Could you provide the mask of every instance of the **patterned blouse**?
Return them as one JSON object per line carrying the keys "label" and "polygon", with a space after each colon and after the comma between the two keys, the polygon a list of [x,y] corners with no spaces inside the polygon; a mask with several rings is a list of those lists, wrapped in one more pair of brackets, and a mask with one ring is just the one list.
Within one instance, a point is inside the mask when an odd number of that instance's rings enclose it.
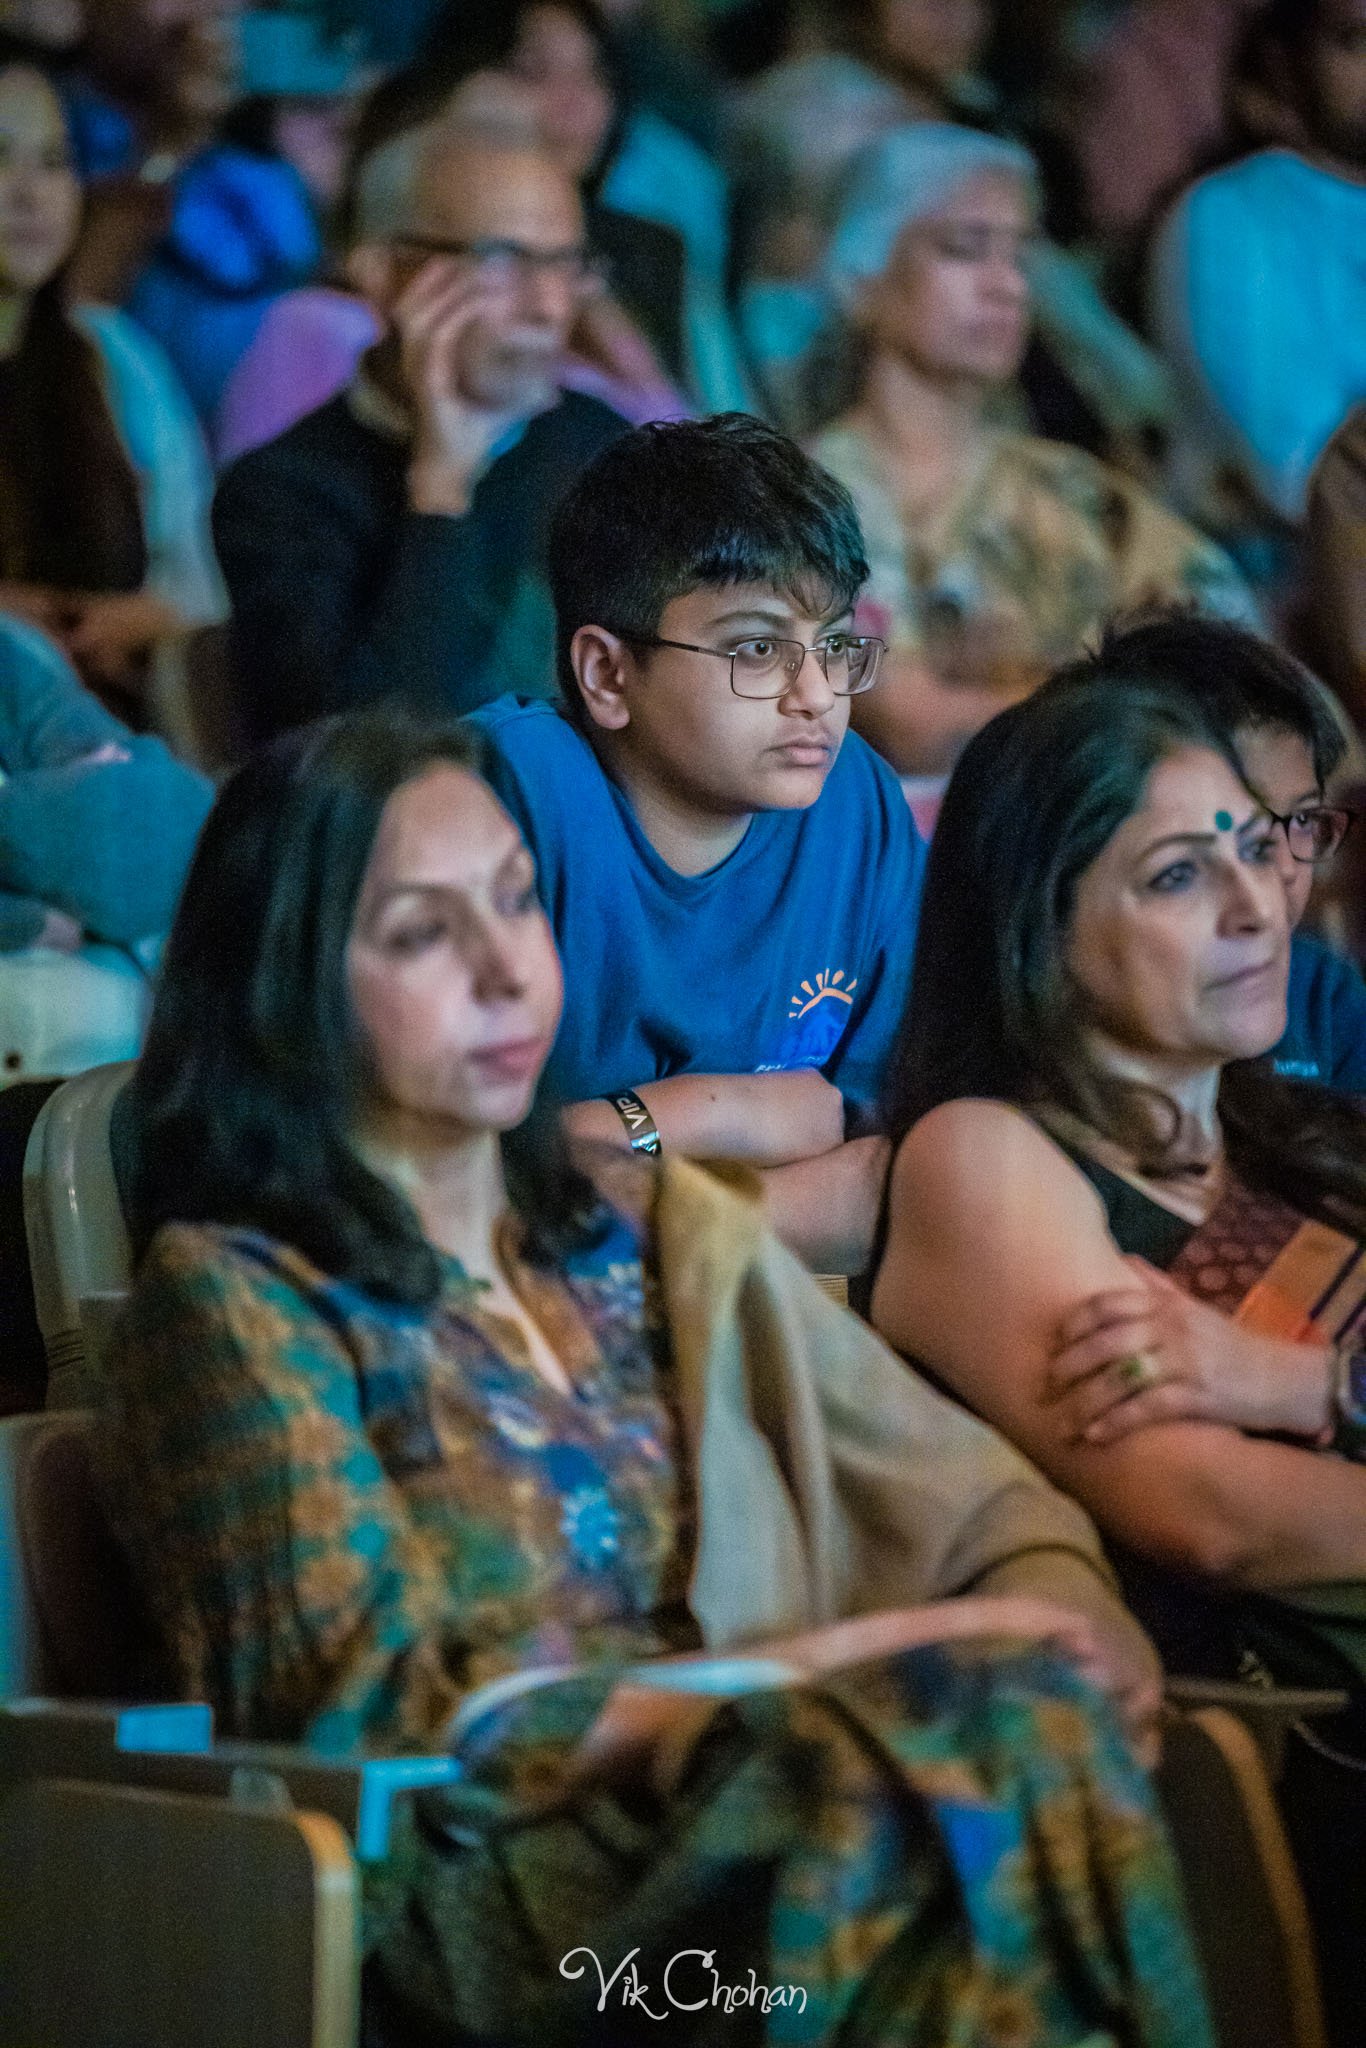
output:
{"label": "patterned blouse", "polygon": [[850,488],[860,514],[871,572],[859,618],[866,630],[884,633],[895,650],[933,657],[967,634],[979,646],[984,627],[1014,676],[1020,668],[1039,673],[1077,656],[1109,615],[1153,604],[1188,601],[1211,615],[1257,626],[1256,608],[1241,577],[1224,553],[1121,474],[1074,447],[1006,430],[991,434],[975,471],[955,497],[912,531],[908,529],[876,450],[854,425],[836,421],[811,443],[812,455]]}
{"label": "patterned blouse", "polygon": [[111,1513],[151,1600],[183,1694],[212,1702],[225,1732],[310,1741],[323,1748],[433,1741],[466,1690],[507,1672],[697,1646],[684,1601],[690,1518],[669,1371],[635,1232],[614,1212],[606,1239],[549,1272],[521,1259],[509,1224],[500,1250],[505,1271],[573,1383],[566,1395],[537,1373],[518,1326],[481,1306],[479,1284],[448,1258],[439,1299],[427,1310],[395,1306],[328,1278],[292,1249],[252,1231],[173,1225],[156,1235],[102,1365],[100,1460]]}

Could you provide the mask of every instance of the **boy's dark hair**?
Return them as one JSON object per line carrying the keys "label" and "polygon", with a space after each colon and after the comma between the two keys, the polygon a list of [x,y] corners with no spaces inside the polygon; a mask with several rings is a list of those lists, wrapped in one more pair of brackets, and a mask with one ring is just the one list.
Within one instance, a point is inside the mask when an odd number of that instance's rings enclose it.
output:
{"label": "boy's dark hair", "polygon": [[628,640],[649,641],[670,601],[701,587],[754,583],[781,590],[813,615],[835,615],[853,603],[869,573],[857,513],[847,489],[788,438],[749,415],[729,413],[702,420],[642,426],[616,440],[581,473],[557,508],[549,542],[549,575],[555,605],[558,673],[569,715],[582,726],[588,720],[574,675],[570,650],[576,631],[595,624]]}
{"label": "boy's dark hair", "polygon": [[1113,681],[1138,682],[1195,710],[1227,742],[1245,728],[1283,728],[1302,739],[1311,753],[1318,785],[1325,788],[1347,754],[1349,738],[1345,720],[1331,692],[1307,667],[1270,641],[1240,626],[1177,609],[1109,627],[1095,652],[1066,667],[1047,687],[1076,683],[1102,687]]}
{"label": "boy's dark hair", "polygon": [[[329,1275],[398,1302],[425,1306],[440,1290],[440,1262],[408,1201],[364,1163],[352,1141],[370,1070],[347,990],[346,951],[362,882],[385,805],[394,792],[438,763],[478,772],[477,750],[468,729],[380,707],[290,731],[247,762],[222,789],[203,831],[169,941],[145,1049],[129,1089],[126,1134],[130,1233],[139,1257],[160,1225],[178,1220],[261,1229],[295,1247]],[[555,1117],[546,1115],[503,1137],[510,1202],[526,1227],[531,1256],[549,1261],[601,1234],[603,1208],[589,1182],[572,1166]]]}

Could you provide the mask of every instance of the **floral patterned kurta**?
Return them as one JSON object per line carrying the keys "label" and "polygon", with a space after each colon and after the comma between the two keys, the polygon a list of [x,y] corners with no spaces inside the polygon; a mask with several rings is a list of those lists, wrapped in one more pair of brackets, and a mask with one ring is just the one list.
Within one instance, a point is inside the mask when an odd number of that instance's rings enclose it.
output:
{"label": "floral patterned kurta", "polygon": [[[526,1665],[578,1665],[561,1679],[493,1705],[462,1739],[463,1779],[398,1808],[389,1859],[367,1870],[367,2041],[498,2041],[505,2048],[619,2048],[657,2036],[628,1998],[634,1980],[682,2048],[728,2048],[740,2039],[864,2048],[1213,2048],[1173,1867],[1145,1779],[1091,1688],[1053,1658],[964,1643],[718,1704],[694,1737],[672,1798],[580,1778],[576,1760],[623,1661],[697,1641],[684,1604],[692,1491],[638,1240],[620,1218],[600,1245],[551,1272],[532,1270],[505,1244],[504,1264],[574,1384],[566,1396],[537,1375],[517,1329],[493,1314],[453,1262],[430,1310],[399,1310],[328,1279],[293,1251],[256,1233],[174,1225],[156,1236],[105,1361],[100,1452],[112,1511],[155,1607],[185,1693],[210,1699],[227,1731],[347,1747],[367,1741],[434,1743],[470,1686]],[[633,1953],[637,1966],[599,2007],[596,1973],[559,1966],[591,1948],[609,1976]],[[665,1981],[699,2003],[660,2008]],[[682,1951],[693,1976],[667,1976]]]}
{"label": "floral patterned kurta", "polygon": [[866,630],[882,632],[896,652],[953,658],[957,643],[996,649],[1005,684],[1076,658],[1110,615],[1156,604],[1190,603],[1209,615],[1258,624],[1252,597],[1227,555],[1121,474],[1076,447],[1005,430],[986,436],[976,468],[956,495],[909,531],[877,451],[854,425],[836,422],[811,443],[812,455],[849,487],[860,514],[871,571],[859,614]]}
{"label": "floral patterned kurta", "polygon": [[185,1694],[212,1700],[224,1731],[300,1739],[347,1750],[367,1740],[432,1743],[466,1690],[508,1670],[691,1646],[697,1639],[683,1606],[679,1455],[662,1345],[647,1310],[639,1246],[623,1221],[554,1274],[507,1256],[514,1283],[574,1383],[568,1398],[536,1372],[516,1325],[487,1311],[455,1260],[445,1260],[441,1298],[429,1309],[399,1308],[330,1280],[295,1252],[256,1233],[173,1225],[156,1236],[109,1358],[103,1444],[113,1513],[151,1597]]}

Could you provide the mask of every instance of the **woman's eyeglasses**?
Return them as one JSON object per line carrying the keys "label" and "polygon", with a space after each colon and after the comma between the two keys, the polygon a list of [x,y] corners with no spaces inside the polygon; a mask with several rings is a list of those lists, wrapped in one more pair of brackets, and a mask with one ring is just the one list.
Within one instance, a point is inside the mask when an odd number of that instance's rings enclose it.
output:
{"label": "woman's eyeglasses", "polygon": [[1347,807],[1307,806],[1287,815],[1269,813],[1273,821],[1284,830],[1292,859],[1305,864],[1316,865],[1328,861],[1340,848],[1357,819],[1358,813]]}

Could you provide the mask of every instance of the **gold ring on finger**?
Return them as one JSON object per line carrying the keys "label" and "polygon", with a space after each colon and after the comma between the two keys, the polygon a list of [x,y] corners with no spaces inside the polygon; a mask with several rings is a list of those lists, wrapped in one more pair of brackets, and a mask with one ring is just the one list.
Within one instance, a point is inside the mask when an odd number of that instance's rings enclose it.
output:
{"label": "gold ring on finger", "polygon": [[1157,1383],[1161,1377],[1160,1369],[1151,1355],[1145,1352],[1134,1352],[1118,1361],[1115,1369],[1117,1378],[1129,1394],[1137,1393]]}

